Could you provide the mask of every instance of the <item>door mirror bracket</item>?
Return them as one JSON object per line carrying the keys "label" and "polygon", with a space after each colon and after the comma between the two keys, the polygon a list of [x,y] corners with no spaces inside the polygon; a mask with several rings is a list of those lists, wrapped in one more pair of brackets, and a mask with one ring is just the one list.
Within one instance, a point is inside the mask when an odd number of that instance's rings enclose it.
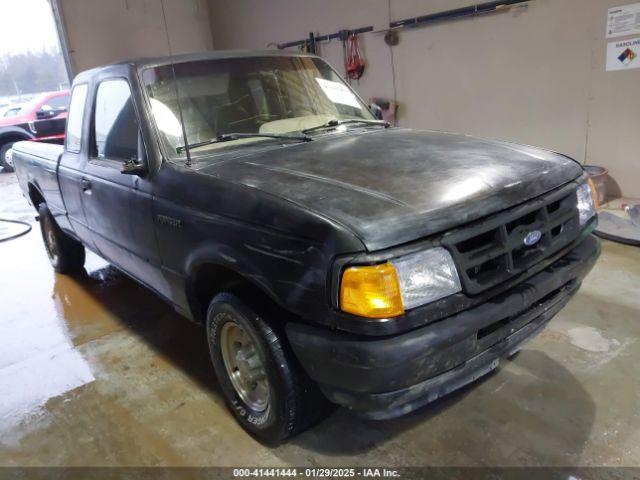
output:
{"label": "door mirror bracket", "polygon": [[122,164],[121,174],[143,176],[148,172],[145,164],[138,163],[134,160],[129,160]]}
{"label": "door mirror bracket", "polygon": [[147,159],[146,150],[142,136],[141,132],[138,132],[137,155],[137,159],[132,159],[125,162],[122,166],[121,172],[122,174],[143,176],[148,172],[147,163]]}

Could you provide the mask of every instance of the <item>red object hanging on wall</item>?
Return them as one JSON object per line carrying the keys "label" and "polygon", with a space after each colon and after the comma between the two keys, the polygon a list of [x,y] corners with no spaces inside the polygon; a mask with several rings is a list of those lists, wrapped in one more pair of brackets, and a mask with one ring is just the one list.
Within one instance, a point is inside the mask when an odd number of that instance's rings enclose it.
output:
{"label": "red object hanging on wall", "polygon": [[357,35],[351,34],[348,39],[346,65],[347,76],[353,80],[357,80],[361,78],[365,69],[365,62],[360,51],[358,41]]}

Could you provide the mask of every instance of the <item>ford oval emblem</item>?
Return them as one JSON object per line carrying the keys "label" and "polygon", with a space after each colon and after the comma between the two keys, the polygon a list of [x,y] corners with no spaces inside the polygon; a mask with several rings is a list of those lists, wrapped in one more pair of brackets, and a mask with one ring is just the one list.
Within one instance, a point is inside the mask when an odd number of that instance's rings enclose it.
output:
{"label": "ford oval emblem", "polygon": [[524,237],[524,244],[527,246],[532,246],[539,242],[542,236],[542,233],[538,230],[534,230],[530,232]]}

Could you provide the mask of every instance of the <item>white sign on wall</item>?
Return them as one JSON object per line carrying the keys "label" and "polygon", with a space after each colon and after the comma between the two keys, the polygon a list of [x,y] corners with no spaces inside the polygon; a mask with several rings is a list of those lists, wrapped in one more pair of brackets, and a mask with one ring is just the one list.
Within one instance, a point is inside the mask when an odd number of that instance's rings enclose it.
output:
{"label": "white sign on wall", "polygon": [[640,68],[640,38],[608,43],[607,54],[606,71],[614,71]]}
{"label": "white sign on wall", "polygon": [[608,9],[606,38],[611,38],[623,36],[640,34],[640,3],[635,3],[633,4],[625,5]]}

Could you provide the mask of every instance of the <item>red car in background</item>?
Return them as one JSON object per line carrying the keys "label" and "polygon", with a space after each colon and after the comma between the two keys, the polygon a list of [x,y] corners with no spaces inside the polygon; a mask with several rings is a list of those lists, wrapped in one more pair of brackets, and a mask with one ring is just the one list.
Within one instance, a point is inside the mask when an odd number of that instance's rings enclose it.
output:
{"label": "red car in background", "polygon": [[61,91],[40,93],[20,107],[19,111],[12,110],[10,116],[0,117],[0,165],[5,171],[13,171],[10,152],[13,143],[24,140],[30,140],[54,143],[63,143],[70,92],[67,90]]}

